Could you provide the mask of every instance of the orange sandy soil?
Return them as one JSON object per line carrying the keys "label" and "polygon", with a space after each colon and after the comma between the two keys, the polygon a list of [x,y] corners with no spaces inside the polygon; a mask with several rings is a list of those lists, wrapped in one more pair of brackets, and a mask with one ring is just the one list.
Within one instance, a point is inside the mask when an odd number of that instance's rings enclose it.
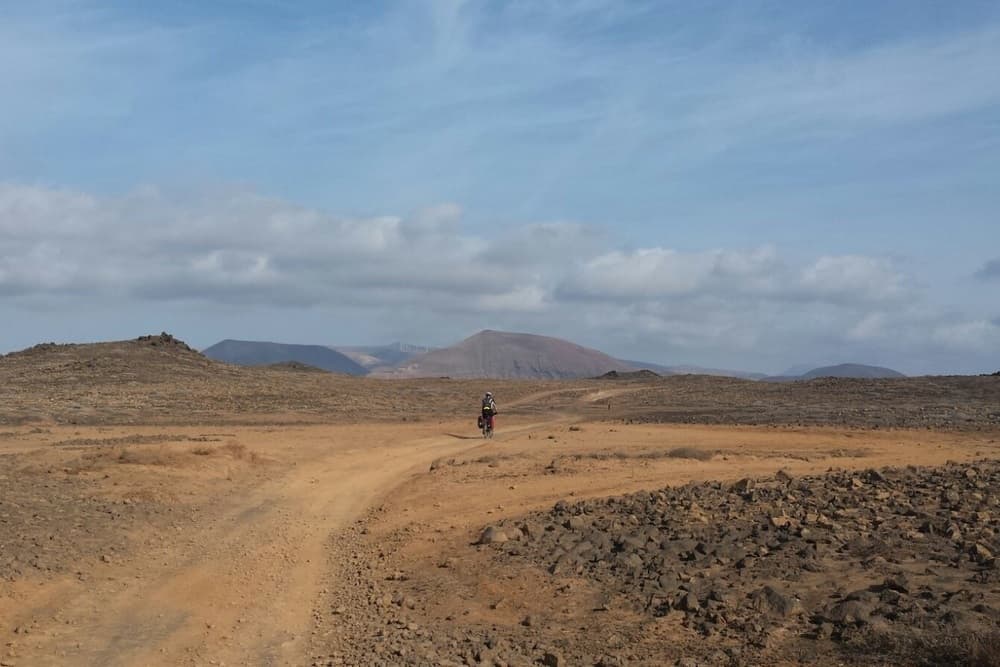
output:
{"label": "orange sandy soil", "polygon": [[[22,426],[0,432],[0,484],[6,505],[0,505],[0,549],[30,527],[14,522],[12,511],[32,502],[54,538],[81,527],[58,517],[72,510],[73,496],[49,499],[46,489],[72,483],[79,499],[98,499],[122,510],[124,520],[105,524],[78,549],[46,554],[46,568],[23,568],[0,583],[0,665],[304,665],[338,637],[337,626],[352,610],[327,613],[340,600],[355,600],[362,582],[340,579],[341,566],[353,553],[377,551],[383,543],[392,545],[371,575],[399,568],[426,587],[428,615],[499,624],[517,624],[526,611],[545,612],[544,577],[499,577],[483,568],[481,554],[468,546],[486,523],[547,507],[559,499],[605,496],[699,480],[731,480],[785,470],[794,475],[844,468],[937,464],[998,456],[998,433],[647,425],[575,420],[566,416],[530,415],[500,420],[497,438],[483,442],[466,420],[362,425],[143,427]],[[708,461],[669,455],[680,446],[713,454]],[[586,618],[568,618],[563,626],[585,632]],[[438,567],[443,558],[455,559],[448,569]]]}

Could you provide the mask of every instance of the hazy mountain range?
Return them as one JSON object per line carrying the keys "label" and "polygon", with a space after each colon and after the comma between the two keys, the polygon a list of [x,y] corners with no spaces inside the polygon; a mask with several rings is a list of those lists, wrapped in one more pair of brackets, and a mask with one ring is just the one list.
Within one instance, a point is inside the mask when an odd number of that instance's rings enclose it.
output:
{"label": "hazy mountain range", "polygon": [[399,342],[386,345],[349,346],[298,345],[269,342],[225,340],[203,350],[205,355],[216,360],[242,365],[264,365],[294,361],[333,372],[387,378],[409,378],[422,377],[554,379],[596,377],[612,371],[623,372],[647,369],[661,375],[696,374],[727,376],[769,381],[796,381],[828,376],[872,378],[905,377],[892,369],[853,363],[809,369],[802,373],[773,376],[745,371],[710,368],[687,365],[668,365],[615,358],[602,352],[561,339],[539,335],[485,330],[449,347],[439,349]]}
{"label": "hazy mountain range", "polygon": [[328,371],[352,375],[367,375],[368,369],[347,356],[326,346],[316,345],[302,345],[226,339],[202,351],[204,355],[212,359],[245,366],[258,366],[294,361]]}
{"label": "hazy mountain range", "polygon": [[798,375],[769,376],[761,379],[768,381],[793,381],[813,379],[823,377],[866,378],[901,378],[907,376],[889,368],[850,363],[836,365],[814,368]]}
{"label": "hazy mountain range", "polygon": [[468,378],[480,377],[501,378],[543,378],[554,379],[592,377],[614,370],[627,371],[635,368],[626,362],[615,359],[599,351],[577,345],[565,340],[539,335],[511,333],[486,330],[472,336],[451,347],[431,351],[411,358],[393,368],[373,374],[382,377],[433,377],[442,376]]}
{"label": "hazy mountain range", "polygon": [[406,361],[415,356],[433,351],[435,348],[398,342],[394,342],[387,345],[365,346],[335,346],[331,348],[348,357],[371,372],[376,369],[393,367]]}

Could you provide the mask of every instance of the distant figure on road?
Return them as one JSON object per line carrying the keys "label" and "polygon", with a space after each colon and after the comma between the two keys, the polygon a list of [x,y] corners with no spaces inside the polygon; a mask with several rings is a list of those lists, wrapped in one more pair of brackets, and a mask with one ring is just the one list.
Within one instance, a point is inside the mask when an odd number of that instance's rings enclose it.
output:
{"label": "distant figure on road", "polygon": [[482,400],[482,416],[484,420],[488,422],[491,432],[495,426],[495,417],[497,413],[497,407],[492,392],[487,391]]}

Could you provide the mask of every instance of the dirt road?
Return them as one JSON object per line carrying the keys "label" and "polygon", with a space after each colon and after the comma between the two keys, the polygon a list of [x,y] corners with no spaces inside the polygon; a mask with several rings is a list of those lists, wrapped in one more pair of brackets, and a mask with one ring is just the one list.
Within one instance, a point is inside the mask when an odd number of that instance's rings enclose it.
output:
{"label": "dirt road", "polygon": [[[489,599],[474,599],[481,574],[460,564],[478,562],[466,546],[477,530],[496,517],[519,514],[569,495],[594,496],[698,479],[731,478],[783,469],[801,471],[906,463],[934,463],[996,454],[996,441],[988,435],[788,429],[570,424],[565,417],[528,415],[521,422],[503,423],[497,439],[484,444],[466,422],[346,426],[224,427],[224,434],[202,428],[116,427],[16,428],[0,437],[1,481],[11,493],[46,480],[87,480],[86,493],[125,511],[122,527],[107,527],[106,545],[124,534],[124,547],[105,547],[99,540],[65,566],[23,572],[0,585],[0,665],[305,665],[326,649],[362,655],[371,627],[356,624],[350,606],[331,616],[330,607],[371,599],[369,579],[384,578],[385,568],[402,567],[427,584],[425,612],[442,619],[476,609],[470,617],[493,623],[518,623],[509,608],[490,610]],[[358,554],[377,560],[360,579],[341,579],[339,565]],[[127,510],[141,503],[170,510],[127,522]],[[456,558],[455,580],[440,579],[438,565],[443,555]],[[706,460],[672,456],[680,445],[708,452]],[[50,541],[80,524],[46,523]],[[34,517],[47,520],[64,509],[41,507]],[[471,597],[457,601],[446,586],[468,589]],[[344,538],[365,517],[359,543]],[[418,535],[400,544],[399,531],[416,527]],[[0,530],[21,530],[25,527],[0,522]],[[0,520],[11,514],[0,506]],[[384,506],[374,519],[373,506]]]}
{"label": "dirt road", "polygon": [[[264,664],[304,664],[303,642],[310,632],[313,608],[327,564],[330,535],[359,516],[364,509],[411,474],[426,471],[431,460],[467,449],[469,442],[441,434],[441,428],[424,426],[413,429],[377,427],[307,428],[277,432],[240,430],[234,439],[261,455],[252,479],[221,495],[211,487],[228,483],[203,470],[180,476],[170,470],[174,491],[190,497],[190,520],[165,534],[141,526],[129,536],[135,552],[103,562],[98,556],[78,566],[86,581],[71,576],[45,581],[21,581],[6,588],[0,607],[4,621],[4,639],[8,646],[6,662],[28,665]],[[139,480],[137,474],[156,478],[165,474],[154,465],[127,471],[122,483],[151,486],[151,479]],[[22,439],[15,446],[23,452],[26,444]]]}

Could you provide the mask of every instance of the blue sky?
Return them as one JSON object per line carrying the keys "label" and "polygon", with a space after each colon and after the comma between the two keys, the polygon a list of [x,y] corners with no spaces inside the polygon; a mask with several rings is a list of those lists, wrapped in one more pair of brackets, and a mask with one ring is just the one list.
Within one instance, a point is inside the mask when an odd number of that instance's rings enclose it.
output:
{"label": "blue sky", "polygon": [[445,345],[485,327],[558,335],[629,358],[779,372],[790,365],[855,361],[893,366],[909,373],[978,372],[1000,369],[1000,7],[994,2],[612,2],[607,0],[359,3],[249,1],[133,3],[69,0],[0,6],[0,320],[0,353],[45,340],[119,339],[165,329],[201,347],[228,336],[315,343],[410,342]]}

